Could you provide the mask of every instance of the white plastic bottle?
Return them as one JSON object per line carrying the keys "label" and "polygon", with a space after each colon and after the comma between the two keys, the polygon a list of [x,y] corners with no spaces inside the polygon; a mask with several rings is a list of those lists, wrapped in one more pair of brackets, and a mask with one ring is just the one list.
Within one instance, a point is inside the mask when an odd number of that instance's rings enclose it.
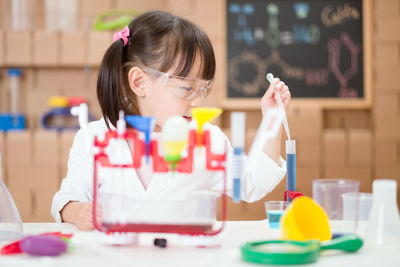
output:
{"label": "white plastic bottle", "polygon": [[400,220],[398,208],[396,200],[397,182],[394,180],[383,180],[374,180],[373,185],[373,203],[366,234],[366,245],[375,249],[387,249],[399,247],[400,241]]}

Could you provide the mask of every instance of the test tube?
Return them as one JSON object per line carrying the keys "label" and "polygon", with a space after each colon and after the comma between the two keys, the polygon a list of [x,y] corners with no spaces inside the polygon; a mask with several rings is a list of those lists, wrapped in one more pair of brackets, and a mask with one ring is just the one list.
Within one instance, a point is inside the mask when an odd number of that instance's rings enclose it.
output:
{"label": "test tube", "polygon": [[294,140],[286,140],[286,144],[287,168],[287,190],[290,191],[295,191],[296,189],[296,141]]}
{"label": "test tube", "polygon": [[14,31],[23,31],[28,29],[29,22],[28,24],[28,22],[29,16],[27,4],[27,0],[12,0],[11,3],[11,29]]}
{"label": "test tube", "polygon": [[21,70],[16,68],[12,68],[8,70],[8,74],[10,81],[10,113],[15,114],[18,112],[19,106],[18,108],[19,90],[19,80],[21,76]]}
{"label": "test tube", "polygon": [[[126,218],[125,213],[126,215],[125,194],[125,168],[119,165],[119,176],[116,180],[117,186],[117,192],[119,201],[117,219],[119,223],[126,223]],[[119,113],[119,120],[117,121],[118,143],[119,152],[118,157],[118,165],[125,164],[123,154],[124,145],[126,144],[123,138],[126,130],[126,122],[124,118],[124,111],[120,110]]]}
{"label": "test tube", "polygon": [[46,24],[46,29],[51,31],[55,31],[62,30],[60,31],[71,30],[76,30],[78,4],[77,0],[45,0]]}
{"label": "test tube", "polygon": [[241,196],[241,179],[243,172],[243,153],[245,138],[245,112],[232,112],[231,115],[231,127],[232,143],[234,151],[233,156],[232,164],[233,164],[232,168],[233,182],[233,202],[237,203],[240,202]]}

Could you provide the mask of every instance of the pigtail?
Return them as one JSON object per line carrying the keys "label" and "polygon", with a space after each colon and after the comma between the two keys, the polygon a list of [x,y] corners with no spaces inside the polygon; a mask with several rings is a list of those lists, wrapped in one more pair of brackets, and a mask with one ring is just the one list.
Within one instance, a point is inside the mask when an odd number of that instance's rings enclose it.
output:
{"label": "pigtail", "polygon": [[119,111],[123,110],[125,114],[138,114],[137,104],[135,99],[130,95],[126,95],[132,90],[126,90],[126,81],[123,69],[123,55],[124,49],[123,44],[123,40],[119,39],[111,44],[104,56],[101,64],[97,81],[97,95],[107,127],[110,128],[109,122],[110,123],[115,126],[119,116]]}

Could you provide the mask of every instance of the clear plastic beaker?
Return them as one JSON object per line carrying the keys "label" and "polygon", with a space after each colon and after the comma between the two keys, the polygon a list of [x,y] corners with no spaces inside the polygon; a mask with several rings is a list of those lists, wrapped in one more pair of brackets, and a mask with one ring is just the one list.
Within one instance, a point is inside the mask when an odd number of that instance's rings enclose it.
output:
{"label": "clear plastic beaker", "polygon": [[345,179],[317,179],[312,182],[313,188],[313,198],[316,202],[320,204],[327,214],[330,220],[342,220],[343,216],[342,215],[342,193],[358,193],[359,191],[360,182],[355,180]]}
{"label": "clear plastic beaker", "polygon": [[22,236],[22,221],[16,206],[4,183],[0,179],[0,242],[11,241],[18,239]]}
{"label": "clear plastic beaker", "polygon": [[22,221],[20,215],[16,206],[10,194],[2,180],[1,174],[2,172],[2,155],[0,150],[0,242],[12,241],[18,239],[22,236]]}
{"label": "clear plastic beaker", "polygon": [[347,224],[347,228],[349,232],[356,233],[363,235],[365,231],[366,225],[370,215],[373,201],[373,197],[371,193],[342,193],[343,207],[343,219]]}
{"label": "clear plastic beaker", "polygon": [[280,219],[285,210],[289,203],[290,202],[284,201],[268,201],[264,203],[268,220],[269,222],[269,226],[272,230],[273,229],[279,228],[280,224]]}

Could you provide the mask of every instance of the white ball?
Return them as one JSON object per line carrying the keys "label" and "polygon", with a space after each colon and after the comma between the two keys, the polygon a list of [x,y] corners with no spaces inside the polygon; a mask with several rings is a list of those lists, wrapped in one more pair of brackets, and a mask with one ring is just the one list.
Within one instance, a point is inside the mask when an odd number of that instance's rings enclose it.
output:
{"label": "white ball", "polygon": [[162,136],[161,136],[163,141],[180,141],[187,140],[188,138],[189,125],[187,121],[183,117],[179,116],[173,116],[166,120],[166,121],[163,126],[162,131]]}

